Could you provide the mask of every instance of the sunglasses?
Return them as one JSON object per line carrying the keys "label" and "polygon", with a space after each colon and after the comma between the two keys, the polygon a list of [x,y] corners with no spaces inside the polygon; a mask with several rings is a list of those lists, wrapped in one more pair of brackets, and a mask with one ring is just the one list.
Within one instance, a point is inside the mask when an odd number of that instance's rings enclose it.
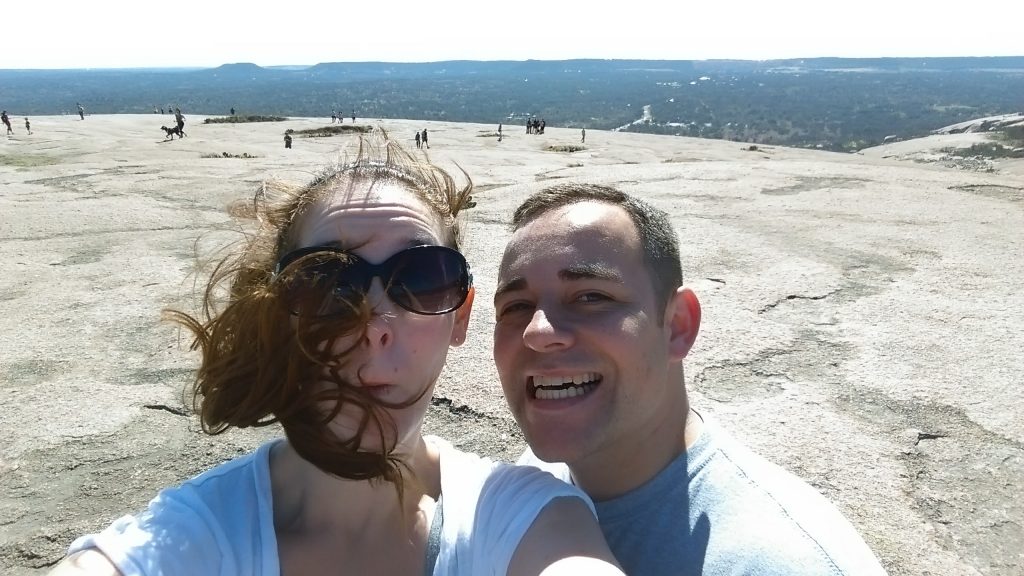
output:
{"label": "sunglasses", "polygon": [[348,251],[328,246],[317,246],[298,249],[283,256],[278,263],[274,273],[281,283],[280,296],[292,315],[320,318],[354,313],[363,302],[374,278],[380,278],[387,295],[395,304],[408,311],[424,315],[439,315],[455,311],[465,302],[472,283],[472,276],[465,258],[456,250],[444,246],[424,245],[401,250],[379,264],[373,264]]}

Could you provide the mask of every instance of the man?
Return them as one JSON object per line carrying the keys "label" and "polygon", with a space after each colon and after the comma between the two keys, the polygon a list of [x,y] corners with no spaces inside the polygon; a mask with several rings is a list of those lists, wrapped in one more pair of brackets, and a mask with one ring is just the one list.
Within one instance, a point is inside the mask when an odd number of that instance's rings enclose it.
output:
{"label": "man", "polygon": [[754,454],[690,408],[684,383],[682,361],[697,338],[702,310],[694,292],[683,287],[677,238],[665,213],[609,187],[571,183],[546,189],[526,200],[513,214],[513,233],[500,265],[495,301],[494,354],[506,399],[531,447],[519,462],[536,464],[581,487],[594,499],[604,534],[627,574],[728,574],[853,575],[885,573],[863,540],[836,508],[808,484]]}

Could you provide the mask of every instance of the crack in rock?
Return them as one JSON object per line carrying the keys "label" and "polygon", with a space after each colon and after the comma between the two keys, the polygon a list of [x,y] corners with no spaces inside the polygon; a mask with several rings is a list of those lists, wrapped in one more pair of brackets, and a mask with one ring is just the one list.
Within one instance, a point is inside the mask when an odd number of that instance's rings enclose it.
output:
{"label": "crack in rock", "polygon": [[455,405],[453,401],[446,397],[436,396],[431,399],[431,405],[439,408],[446,409],[449,413],[460,416],[467,416],[479,420],[500,421],[500,418],[477,411],[465,404]]}
{"label": "crack in rock", "polygon": [[178,416],[187,416],[186,412],[180,409],[176,408],[163,404],[148,404],[143,406],[143,408],[154,410],[162,410]]}
{"label": "crack in rock", "polygon": [[764,313],[773,309],[783,302],[800,299],[801,300],[822,300],[836,294],[842,290],[840,287],[822,295],[811,296],[795,294],[791,294],[773,303],[766,305],[758,311],[758,315]]}

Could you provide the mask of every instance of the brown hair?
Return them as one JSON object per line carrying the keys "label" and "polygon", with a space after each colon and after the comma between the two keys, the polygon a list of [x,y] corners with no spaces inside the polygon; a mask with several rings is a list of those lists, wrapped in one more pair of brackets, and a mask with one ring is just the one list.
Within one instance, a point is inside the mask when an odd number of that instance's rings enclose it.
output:
{"label": "brown hair", "polygon": [[511,225],[514,232],[547,212],[572,204],[589,201],[605,203],[623,209],[634,224],[641,244],[645,268],[649,272],[657,301],[663,305],[667,304],[671,296],[682,284],[682,276],[678,240],[667,213],[635,197],[608,186],[582,183],[569,183],[546,188],[528,197],[514,212]]}
{"label": "brown hair", "polygon": [[[362,333],[372,313],[366,305],[346,320],[317,321],[293,317],[282,304],[277,292],[289,279],[275,276],[275,265],[284,254],[295,248],[296,224],[310,204],[342,185],[371,187],[378,182],[397,182],[421,199],[440,221],[445,246],[460,249],[460,213],[470,201],[472,182],[463,170],[468,184],[459,188],[450,174],[426,160],[417,160],[380,129],[369,135],[360,135],[355,157],[322,170],[306,187],[291,187],[275,181],[261,184],[254,197],[257,229],[242,240],[236,252],[216,263],[203,295],[201,319],[180,311],[166,309],[164,317],[187,328],[194,336],[192,348],[201,350],[202,358],[192,390],[192,405],[200,414],[203,431],[215,435],[233,427],[259,427],[279,422],[297,453],[323,471],[349,480],[381,479],[395,484],[401,498],[404,466],[384,437],[385,426],[395,427],[384,408],[401,408],[415,403],[421,396],[395,405],[380,402],[339,376],[351,349],[333,351],[335,339]],[[345,405],[354,405],[364,412],[357,435],[345,441],[339,438],[327,427]],[[372,421],[379,432],[382,451],[360,451],[360,438]],[[326,380],[335,384],[327,389],[313,384]]]}

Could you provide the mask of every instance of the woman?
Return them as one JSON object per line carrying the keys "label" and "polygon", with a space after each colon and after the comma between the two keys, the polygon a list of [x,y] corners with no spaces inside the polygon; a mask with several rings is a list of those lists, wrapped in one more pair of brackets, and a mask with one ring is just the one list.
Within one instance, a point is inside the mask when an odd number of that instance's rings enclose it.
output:
{"label": "woman", "polygon": [[471,183],[460,190],[447,172],[416,160],[383,134],[361,140],[356,159],[324,174],[302,189],[261,189],[255,202],[260,226],[236,257],[217,266],[205,292],[204,322],[177,311],[169,316],[192,331],[203,354],[195,386],[197,407],[207,432],[280,422],[287,436],[159,494],[140,515],[122,517],[101,533],[78,538],[54,574],[459,574],[620,573],[603,539],[589,503],[579,491],[536,469],[494,464],[421,434],[424,417],[449,348],[464,341],[474,294],[468,266],[459,251],[458,217],[470,198]]}

